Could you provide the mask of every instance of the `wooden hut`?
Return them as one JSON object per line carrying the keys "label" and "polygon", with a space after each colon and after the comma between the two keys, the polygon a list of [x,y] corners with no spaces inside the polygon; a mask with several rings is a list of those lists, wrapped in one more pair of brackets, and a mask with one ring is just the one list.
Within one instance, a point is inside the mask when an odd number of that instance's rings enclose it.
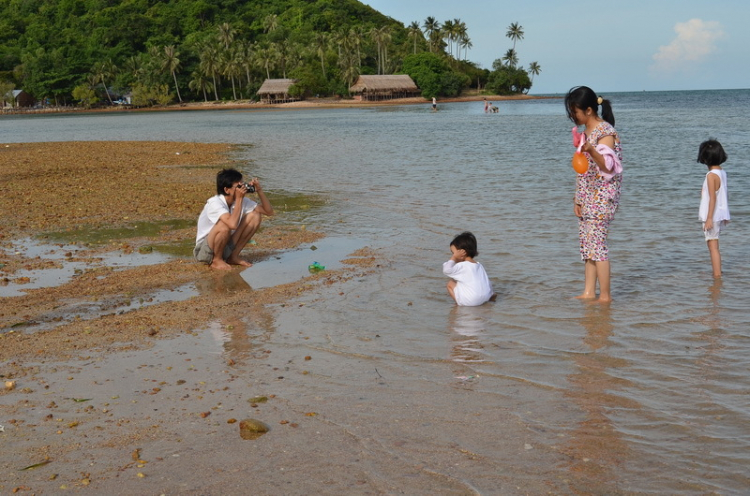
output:
{"label": "wooden hut", "polygon": [[11,93],[12,99],[7,101],[3,98],[2,106],[19,107],[29,107],[33,106],[35,102],[34,98],[23,90],[14,89]]}
{"label": "wooden hut", "polygon": [[354,85],[350,87],[349,91],[354,94],[359,94],[360,99],[365,100],[383,100],[419,96],[420,90],[409,75],[361,75],[357,80]]}
{"label": "wooden hut", "polygon": [[300,99],[289,94],[290,87],[297,81],[292,79],[266,79],[263,83],[257,93],[260,97],[263,103],[284,103],[292,101],[297,101]]}

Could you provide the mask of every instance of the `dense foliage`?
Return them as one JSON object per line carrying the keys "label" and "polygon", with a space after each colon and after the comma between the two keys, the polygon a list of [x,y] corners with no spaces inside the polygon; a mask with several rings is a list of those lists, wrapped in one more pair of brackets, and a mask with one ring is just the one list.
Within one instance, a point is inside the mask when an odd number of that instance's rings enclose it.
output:
{"label": "dense foliage", "polygon": [[[298,82],[293,90],[296,94],[343,95],[360,74],[412,74],[426,96],[455,95],[471,84],[477,86],[502,79],[490,77],[492,73],[460,58],[462,48],[465,56],[471,44],[464,24],[457,19],[440,23],[406,26],[355,0],[4,0],[0,5],[0,85],[10,83],[39,99],[61,104],[76,101],[88,106],[98,101],[111,103],[123,94],[130,93],[134,103],[145,105],[187,100],[211,100],[252,98],[265,78],[295,78]],[[503,92],[528,90],[530,84],[515,84]]]}

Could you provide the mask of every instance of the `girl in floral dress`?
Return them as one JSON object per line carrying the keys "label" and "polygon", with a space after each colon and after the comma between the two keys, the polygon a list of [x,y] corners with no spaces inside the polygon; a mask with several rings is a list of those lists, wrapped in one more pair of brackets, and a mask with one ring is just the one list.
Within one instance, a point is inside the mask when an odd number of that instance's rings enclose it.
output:
{"label": "girl in floral dress", "polygon": [[[597,281],[599,286],[599,302],[611,302],[610,281],[610,266],[607,240],[610,223],[613,219],[619,203],[622,180],[622,155],[620,139],[614,127],[615,121],[610,101],[597,96],[593,90],[583,85],[570,90],[565,98],[565,104],[568,117],[578,126],[585,126],[585,142],[581,149],[588,161],[588,171],[577,175],[577,184],[574,202],[574,213],[579,220],[580,253],[585,265],[585,279],[584,292],[577,298],[588,299],[596,299]],[[574,127],[574,137],[578,133]]]}

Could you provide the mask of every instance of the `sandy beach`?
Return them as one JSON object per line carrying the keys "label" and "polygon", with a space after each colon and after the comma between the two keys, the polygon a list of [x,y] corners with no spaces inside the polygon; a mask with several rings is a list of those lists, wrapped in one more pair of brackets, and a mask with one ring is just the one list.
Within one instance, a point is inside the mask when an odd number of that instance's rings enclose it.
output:
{"label": "sandy beach", "polygon": [[[3,193],[0,199],[0,216],[3,228],[0,237],[0,287],[22,286],[61,262],[25,255],[18,244],[42,234],[42,241],[59,247],[66,262],[82,261],[91,265],[64,284],[26,290],[23,295],[3,297],[0,312],[0,375],[5,386],[0,389],[0,426],[4,449],[0,459],[0,493],[50,494],[66,489],[89,487],[95,493],[156,494],[186,490],[177,483],[158,483],[159,489],[136,485],[151,478],[158,451],[147,447],[173,440],[176,426],[201,423],[200,430],[221,428],[238,439],[236,422],[249,414],[219,415],[220,406],[239,403],[251,411],[263,402],[273,403],[273,388],[264,388],[265,397],[250,405],[251,394],[228,386],[242,374],[236,370],[241,359],[213,354],[212,367],[222,368],[217,384],[207,374],[183,374],[199,370],[188,362],[205,360],[205,346],[191,347],[184,342],[212,328],[225,331],[247,345],[247,319],[270,319],[268,307],[375,270],[378,257],[364,248],[344,261],[345,268],[312,275],[299,281],[254,291],[240,277],[240,268],[220,274],[181,256],[160,264],[116,269],[106,264],[107,255],[150,251],[158,244],[193,244],[195,214],[214,188],[216,170],[232,164],[232,146],[211,144],[150,142],[72,142],[68,143],[16,144],[0,147]],[[268,220],[244,255],[253,263],[324,236],[320,232],[284,225],[284,209],[277,205],[277,217]],[[168,350],[186,346],[190,350],[160,358],[152,375],[154,384],[146,384],[136,371],[165,345]],[[163,228],[154,236],[129,236],[127,226],[168,221],[183,220],[186,228]],[[201,289],[198,295],[182,301],[154,301],[154,293],[175,290],[190,283]],[[108,231],[106,243],[75,243],[76,233]],[[209,453],[211,448],[196,439],[189,449]],[[56,243],[48,239],[50,233],[62,233],[69,241]],[[190,480],[190,465],[178,479]],[[266,359],[268,354],[259,349],[257,359]],[[114,233],[123,228],[121,240]]]}

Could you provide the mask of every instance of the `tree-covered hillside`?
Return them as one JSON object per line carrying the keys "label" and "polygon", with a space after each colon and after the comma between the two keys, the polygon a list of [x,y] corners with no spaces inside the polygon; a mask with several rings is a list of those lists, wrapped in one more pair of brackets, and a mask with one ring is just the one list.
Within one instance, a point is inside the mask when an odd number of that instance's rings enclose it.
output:
{"label": "tree-covered hillside", "polygon": [[302,94],[345,95],[359,74],[390,74],[402,71],[405,58],[428,52],[440,59],[446,87],[436,84],[430,91],[434,94],[455,94],[468,85],[486,85],[491,74],[460,58],[471,46],[465,26],[458,18],[441,24],[429,16],[422,27],[415,21],[408,27],[355,0],[4,0],[0,5],[0,86],[21,88],[38,99],[46,99],[58,104],[77,102],[91,104],[131,92],[135,104],[168,103],[172,101],[211,100],[251,98],[265,78],[297,78],[296,91]]}

